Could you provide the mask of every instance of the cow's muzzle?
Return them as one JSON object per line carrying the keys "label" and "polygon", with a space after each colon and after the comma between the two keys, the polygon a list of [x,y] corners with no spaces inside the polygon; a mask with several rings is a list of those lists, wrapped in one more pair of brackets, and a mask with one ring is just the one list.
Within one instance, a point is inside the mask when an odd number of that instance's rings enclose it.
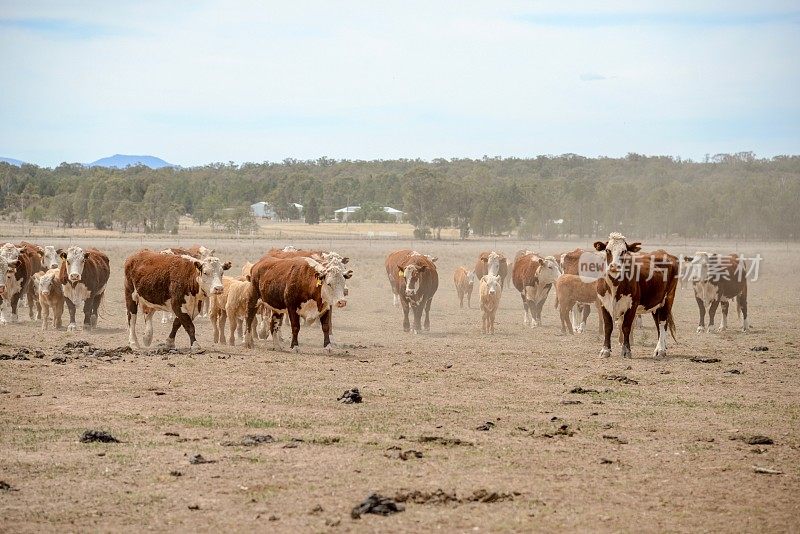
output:
{"label": "cow's muzzle", "polygon": [[214,286],[212,289],[212,294],[218,295],[223,293],[223,286],[219,285],[220,286]]}
{"label": "cow's muzzle", "polygon": [[80,281],[81,277],[81,275],[76,273],[71,273],[69,276],[69,280],[72,281]]}
{"label": "cow's muzzle", "polygon": [[347,302],[346,300],[338,300],[336,304],[337,308],[342,308],[346,306]]}
{"label": "cow's muzzle", "polygon": [[41,293],[41,295],[45,296],[49,296],[49,290],[42,290]]}

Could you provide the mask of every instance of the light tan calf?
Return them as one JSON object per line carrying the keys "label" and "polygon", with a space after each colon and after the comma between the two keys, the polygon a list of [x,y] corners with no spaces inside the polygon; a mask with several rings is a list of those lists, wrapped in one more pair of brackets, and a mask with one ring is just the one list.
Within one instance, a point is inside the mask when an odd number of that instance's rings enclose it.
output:
{"label": "light tan calf", "polygon": [[[249,280],[239,281],[238,280],[231,283],[228,289],[228,293],[225,311],[227,318],[229,330],[229,345],[234,346],[235,344],[236,331],[238,330],[240,339],[242,339],[242,329],[247,316],[248,303],[253,289],[253,285]],[[263,320],[262,305],[256,317]]]}
{"label": "light tan calf", "polygon": [[460,303],[460,308],[463,308],[463,300],[466,295],[468,302],[468,308],[471,308],[471,296],[473,291],[475,276],[473,271],[467,271],[465,267],[461,266],[454,271],[454,283]]}
{"label": "light tan calf", "polygon": [[234,277],[222,276],[223,292],[219,294],[208,296],[209,318],[212,324],[214,331],[214,343],[225,343],[224,327],[226,319],[226,305],[230,288],[232,283],[237,281]]}
{"label": "light tan calf", "polygon": [[555,307],[559,310],[562,326],[562,332],[574,334],[572,321],[570,312],[576,304],[584,304],[580,324],[573,326],[580,334],[585,328],[587,318],[591,309],[591,304],[595,304],[601,323],[600,329],[602,334],[602,317],[600,313],[596,287],[596,281],[584,282],[579,275],[563,274],[555,281],[556,296]]}
{"label": "light tan calf", "polygon": [[499,307],[499,303],[502,294],[501,275],[486,275],[481,278],[479,291],[480,301],[480,305],[482,312],[482,333],[487,334],[494,334],[494,328],[496,312]]}
{"label": "light tan calf", "polygon": [[50,312],[52,309],[53,315],[52,321],[54,328],[59,329],[62,325],[62,317],[65,303],[62,285],[58,280],[59,268],[55,268],[47,271],[34,273],[32,280],[34,291],[37,297],[42,310],[42,330],[46,330],[48,326]]}

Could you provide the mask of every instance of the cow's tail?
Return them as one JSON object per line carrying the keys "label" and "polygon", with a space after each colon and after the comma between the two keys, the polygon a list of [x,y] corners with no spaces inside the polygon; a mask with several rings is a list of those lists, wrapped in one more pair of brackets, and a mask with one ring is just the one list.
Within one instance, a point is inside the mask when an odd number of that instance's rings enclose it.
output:
{"label": "cow's tail", "polygon": [[557,310],[559,307],[559,302],[557,293],[556,292],[554,306]]}
{"label": "cow's tail", "polygon": [[675,330],[675,325],[672,314],[670,309],[669,315],[668,313],[666,324],[674,341],[677,343],[677,340],[675,334],[676,328]]}

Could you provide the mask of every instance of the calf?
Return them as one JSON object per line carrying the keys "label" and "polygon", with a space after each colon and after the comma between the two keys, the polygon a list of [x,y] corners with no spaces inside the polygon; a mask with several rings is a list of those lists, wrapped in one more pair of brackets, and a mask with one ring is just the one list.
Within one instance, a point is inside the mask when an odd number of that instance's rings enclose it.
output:
{"label": "calf", "polygon": [[15,270],[10,266],[6,258],[0,253],[0,324],[4,324],[5,322],[2,309],[9,293],[9,288],[16,283],[15,275]]}
{"label": "calf", "polygon": [[[250,280],[235,280],[229,284],[225,308],[225,315],[228,323],[229,331],[229,345],[235,346],[235,335],[238,329],[239,338],[242,337],[243,324],[247,317],[249,303],[254,287]],[[262,303],[257,311],[257,317],[262,317],[265,308]],[[263,326],[263,331],[259,333],[261,338],[266,338],[266,326]],[[220,326],[223,343],[224,341],[224,332]]]}
{"label": "calf", "polygon": [[558,263],[553,256],[542,257],[532,251],[519,251],[516,256],[513,267],[512,276],[512,282],[521,295],[524,312],[524,325],[537,326],[542,325],[541,312],[551,287],[561,273]]}
{"label": "calf", "polygon": [[471,297],[473,290],[475,276],[474,272],[468,272],[462,265],[454,271],[454,283],[460,303],[460,308],[463,308],[463,300],[466,295],[468,302],[468,308],[471,308]]}
{"label": "calf", "polygon": [[62,286],[58,279],[59,275],[59,268],[54,268],[47,271],[34,273],[32,280],[32,285],[34,288],[37,300],[40,306],[42,323],[42,330],[47,330],[50,313],[52,310],[52,324],[55,329],[60,329],[62,325],[62,319],[65,300]]}
{"label": "calf", "polygon": [[352,271],[346,270],[339,264],[323,265],[311,258],[303,257],[281,259],[265,256],[254,265],[251,272],[251,282],[253,286],[247,309],[245,344],[248,348],[253,348],[253,338],[252,331],[259,301],[272,310],[271,331],[276,350],[282,350],[279,326],[279,322],[284,314],[288,314],[292,332],[291,348],[297,350],[301,317],[308,319],[319,317],[324,339],[323,346],[330,353],[331,310],[334,306],[341,308],[347,305],[344,292],[346,280],[352,276]]}
{"label": "calf", "polygon": [[209,296],[208,308],[209,308],[208,316],[213,328],[213,339],[214,343],[225,343],[224,326],[226,322],[226,306],[230,285],[237,280],[228,276],[222,276],[223,291],[219,295],[212,292]]}
{"label": "calf", "polygon": [[387,274],[395,297],[400,303],[403,309],[404,316],[403,329],[407,332],[411,329],[409,319],[409,310],[413,308],[414,316],[414,327],[413,332],[417,335],[423,328],[421,321],[422,313],[425,313],[424,327],[425,331],[430,331],[430,322],[429,313],[433,298],[438,287],[438,273],[433,261],[427,256],[414,251],[406,250],[400,250],[389,254],[386,261]]}
{"label": "calf", "polygon": [[[41,319],[41,306],[35,293],[34,286],[32,278],[34,273],[41,272],[46,270],[43,266],[43,260],[45,253],[45,249],[40,246],[23,241],[19,245],[23,248],[23,252],[30,260],[29,281],[25,292],[28,301],[29,315],[30,319]],[[36,309],[36,313],[34,313],[34,306]]]}
{"label": "calf", "polygon": [[[579,322],[575,321],[574,331],[580,333],[584,331],[592,303],[598,307],[598,315],[600,315],[599,304],[597,295],[596,282],[586,282],[579,276],[571,274],[563,274],[555,281],[555,291],[556,295],[555,306],[559,311],[562,327],[562,332],[573,334],[573,320],[569,315],[577,304],[583,305],[581,310],[582,316]],[[602,322],[600,325],[602,334]]]}
{"label": "calf", "polygon": [[628,244],[622,234],[615,232],[610,234],[607,242],[598,241],[594,243],[595,249],[606,254],[606,264],[604,276],[598,280],[596,287],[597,293],[602,305],[604,328],[604,345],[600,352],[601,357],[607,357],[611,355],[610,339],[615,319],[622,317],[622,357],[631,357],[630,332],[636,315],[648,312],[652,313],[658,334],[658,340],[654,353],[654,357],[664,357],[667,353],[667,328],[675,340],[673,316],[671,312],[678,281],[678,259],[662,250],[658,250],[647,254],[636,254],[640,249],[640,243]]}
{"label": "calf", "polygon": [[175,347],[175,338],[179,328],[183,327],[190,339],[190,346],[194,349],[199,348],[195,334],[194,319],[200,311],[200,303],[211,295],[220,295],[223,290],[223,272],[231,267],[230,262],[224,262],[213,256],[200,260],[188,256],[168,255],[142,250],[127,258],[124,267],[124,293],[128,322],[129,344],[134,349],[140,348],[136,332],[136,327],[140,306],[144,315],[145,325],[144,346],[150,346],[153,337],[152,317],[156,310],[171,310],[175,316],[171,331],[166,341],[167,348]]}
{"label": "calf", "polygon": [[[698,252],[694,256],[685,258],[691,267],[687,270],[690,274],[688,279],[692,280],[696,301],[698,305],[700,316],[697,332],[711,332],[713,328],[716,310],[721,304],[722,312],[722,321],[717,331],[724,331],[727,327],[727,319],[729,307],[729,301],[735,299],[737,307],[737,315],[742,318],[742,331],[747,332],[749,327],[748,320],[747,297],[747,265],[736,254],[726,255],[719,255],[714,253]],[[707,309],[710,323],[705,328],[705,315]]]}
{"label": "calf", "polygon": [[81,247],[71,246],[65,251],[59,249],[59,254],[62,260],[59,270],[59,281],[62,285],[68,311],[70,315],[70,322],[66,328],[73,332],[76,328],[76,308],[83,308],[84,314],[84,329],[89,330],[95,327],[97,323],[99,309],[110,274],[110,265],[108,256],[96,249],[91,248],[84,251]]}
{"label": "calf", "polygon": [[505,255],[495,251],[485,251],[480,253],[474,268],[475,277],[478,281],[487,274],[499,275],[500,277],[502,287],[508,274],[508,263]]}
{"label": "calf", "polygon": [[480,281],[479,295],[480,297],[480,305],[482,312],[482,334],[494,334],[495,317],[499,304],[502,293],[501,276],[488,274],[483,276]]}

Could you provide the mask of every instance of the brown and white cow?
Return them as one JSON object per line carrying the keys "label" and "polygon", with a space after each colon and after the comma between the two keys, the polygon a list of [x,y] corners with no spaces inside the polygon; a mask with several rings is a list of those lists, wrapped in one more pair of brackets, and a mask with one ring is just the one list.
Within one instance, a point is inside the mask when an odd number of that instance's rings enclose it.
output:
{"label": "brown and white cow", "polygon": [[[428,256],[415,251],[405,249],[390,253],[387,257],[385,264],[388,278],[392,288],[393,293],[402,306],[404,317],[403,327],[406,332],[412,329],[409,320],[409,311],[414,310],[414,324],[413,333],[418,333],[424,328],[425,332],[430,330],[430,319],[429,314],[433,298],[438,288],[438,273],[433,260]],[[423,311],[425,315],[424,325],[422,323],[422,315]]]}
{"label": "brown and white cow", "polygon": [[[202,245],[194,245],[190,247],[172,247],[161,250],[160,253],[170,255],[186,255],[196,259],[201,260],[210,257],[215,253],[215,249],[210,249]],[[164,324],[174,321],[175,317],[171,311],[162,311],[161,323]],[[209,313],[210,305],[201,301],[199,304],[200,308],[200,316],[203,317]]]}
{"label": "brown and white cow", "polygon": [[[43,265],[43,260],[45,253],[45,249],[38,245],[24,241],[19,244],[24,250],[23,254],[26,254],[30,259],[31,266],[30,275],[30,280],[27,286],[26,294],[28,302],[29,316],[32,319],[41,319],[41,315],[42,309],[34,290],[34,285],[32,279],[34,273],[46,271]],[[36,312],[33,311],[36,307]]]}
{"label": "brown and white cow", "polygon": [[497,312],[502,294],[501,275],[486,274],[481,278],[479,288],[480,306],[482,313],[482,334],[495,334],[494,326]]}
{"label": "brown and white cow", "polygon": [[487,274],[500,275],[501,285],[504,287],[505,280],[508,274],[508,262],[506,257],[503,253],[494,251],[485,251],[480,253],[473,270],[477,281]]}
{"label": "brown and white cow", "polygon": [[459,300],[460,308],[463,308],[463,302],[465,295],[468,302],[468,308],[471,308],[471,297],[474,286],[474,282],[476,278],[474,272],[468,271],[464,266],[459,266],[454,273],[454,283]]}
{"label": "brown and white cow", "polygon": [[61,260],[55,246],[48,246],[43,247],[42,264],[43,269],[48,270],[53,269],[57,269],[60,265]]}
{"label": "brown and white cow", "polygon": [[300,325],[300,318],[313,319],[319,318],[324,337],[323,346],[329,353],[331,349],[330,333],[332,309],[346,307],[345,284],[353,273],[337,263],[326,266],[309,257],[299,257],[284,259],[265,256],[254,265],[251,271],[251,283],[253,287],[248,304],[246,325],[245,346],[253,348],[253,331],[259,300],[272,310],[271,333],[276,350],[282,350],[279,325],[284,313],[289,316],[292,333],[290,348],[297,350]]}
{"label": "brown and white cow", "polygon": [[555,258],[551,256],[543,257],[533,252],[527,250],[518,252],[515,258],[512,274],[512,282],[516,289],[520,292],[523,304],[524,314],[523,320],[525,325],[538,326],[542,324],[541,313],[548,294],[552,286],[561,273],[558,263]]}
{"label": "brown and white cow", "polygon": [[[597,295],[596,281],[588,282],[580,276],[571,274],[563,274],[555,281],[555,306],[559,311],[562,327],[562,332],[571,334],[575,332],[582,333],[586,327],[586,323],[592,304],[596,304],[600,316],[600,306]],[[581,304],[581,316],[577,321],[570,316],[577,304]],[[602,320],[601,318],[600,327],[602,334]]]}
{"label": "brown and white cow", "polygon": [[76,327],[76,308],[82,308],[84,313],[84,329],[90,329],[95,327],[97,323],[99,307],[102,301],[110,273],[110,264],[108,256],[95,248],[90,248],[85,251],[80,247],[72,245],[66,251],[58,249],[59,255],[63,260],[59,268],[59,281],[62,285],[66,303],[70,316],[70,321],[67,327],[68,331],[74,331]]}
{"label": "brown and white cow", "polygon": [[34,268],[42,266],[37,246],[24,242],[19,246],[9,242],[0,246],[0,254],[6,261],[8,268],[14,271],[7,279],[7,285],[4,296],[0,298],[0,324],[6,324],[4,310],[6,303],[10,303],[11,311],[10,319],[12,323],[18,322],[18,305],[21,297],[25,295],[28,299],[30,319],[34,318],[33,307],[38,305],[31,283],[31,278],[34,272]]}
{"label": "brown and white cow", "polygon": [[58,279],[59,275],[59,269],[55,268],[42,272],[38,272],[33,274],[32,283],[37,299],[41,307],[42,313],[42,330],[46,330],[48,326],[50,314],[52,311],[52,324],[55,329],[61,328],[63,312],[65,300],[63,292],[63,287]]}
{"label": "brown and white cow", "polygon": [[622,357],[631,357],[630,336],[632,325],[637,314],[652,313],[658,334],[658,340],[653,357],[662,357],[667,355],[667,328],[675,339],[675,329],[671,311],[673,304],[678,281],[678,259],[662,250],[658,250],[644,254],[636,254],[640,249],[640,242],[628,244],[623,234],[612,232],[607,242],[598,241],[594,243],[595,249],[606,254],[605,275],[597,281],[596,289],[602,305],[604,328],[604,345],[600,352],[600,356],[607,357],[611,355],[611,347],[610,340],[615,320],[622,317]]}
{"label": "brown and white cow", "polygon": [[[699,310],[700,318],[697,332],[711,332],[714,327],[715,314],[718,307],[722,307],[722,321],[717,331],[724,331],[727,327],[727,319],[730,301],[736,299],[737,313],[742,319],[742,331],[747,332],[749,328],[747,302],[747,267],[744,261],[735,254],[726,255],[704,252],[697,252],[694,256],[685,258],[689,265],[690,276]],[[707,309],[710,323],[705,327],[705,315]]]}
{"label": "brown and white cow", "polygon": [[137,320],[140,313],[144,316],[145,325],[144,346],[150,346],[153,337],[152,317],[156,310],[170,310],[175,316],[171,331],[166,341],[167,347],[174,348],[177,331],[181,326],[188,333],[191,348],[198,348],[193,321],[200,311],[200,303],[213,294],[220,294],[223,290],[222,273],[231,267],[230,261],[223,263],[220,259],[213,256],[200,260],[187,255],[176,255],[155,253],[149,250],[142,250],[127,258],[124,267],[124,293],[127,312],[129,341],[130,346],[136,349],[140,347],[136,331]]}
{"label": "brown and white cow", "polygon": [[0,324],[5,324],[5,320],[3,316],[3,310],[5,302],[7,302],[10,292],[9,288],[16,284],[15,273],[15,269],[9,266],[7,259],[0,253]]}

